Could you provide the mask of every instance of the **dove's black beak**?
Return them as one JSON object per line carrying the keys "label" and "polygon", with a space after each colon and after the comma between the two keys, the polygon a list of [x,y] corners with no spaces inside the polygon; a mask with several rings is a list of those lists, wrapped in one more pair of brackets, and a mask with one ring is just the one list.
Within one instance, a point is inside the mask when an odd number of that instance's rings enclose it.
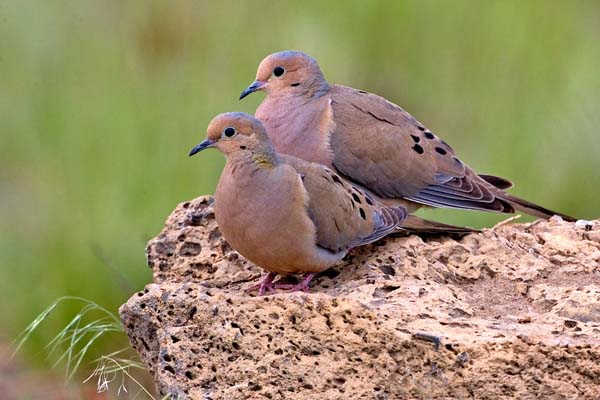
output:
{"label": "dove's black beak", "polygon": [[206,139],[192,149],[189,154],[190,157],[200,152],[201,151],[211,147],[215,144],[215,140]]}
{"label": "dove's black beak", "polygon": [[250,94],[261,89],[262,87],[266,82],[264,82],[256,80],[242,92],[239,98],[239,100],[241,100]]}

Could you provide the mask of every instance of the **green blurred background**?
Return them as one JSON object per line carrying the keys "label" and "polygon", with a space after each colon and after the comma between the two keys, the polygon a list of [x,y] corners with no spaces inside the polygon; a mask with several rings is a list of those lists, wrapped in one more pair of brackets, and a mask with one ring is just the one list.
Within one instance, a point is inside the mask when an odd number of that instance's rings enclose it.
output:
{"label": "green blurred background", "polygon": [[[399,104],[452,145],[463,160],[479,171],[508,177],[516,183],[513,193],[580,218],[597,218],[600,173],[600,1],[314,1],[292,2],[254,1],[0,1],[0,337],[9,342],[41,310],[60,295],[86,296],[115,311],[133,292],[152,280],[144,258],[144,243],[159,232],[166,217],[177,203],[213,191],[224,160],[215,151],[190,160],[186,152],[203,137],[208,121],[219,112],[240,110],[252,113],[263,97],[258,93],[239,103],[238,94],[253,80],[258,63],[266,54],[283,49],[301,49],[318,59],[328,80],[375,92]],[[39,350],[76,310],[67,306],[26,346],[27,363],[44,366]],[[505,217],[487,214],[438,210],[426,212],[428,217],[460,224],[486,227]],[[107,352],[122,345],[104,341],[97,352]]]}

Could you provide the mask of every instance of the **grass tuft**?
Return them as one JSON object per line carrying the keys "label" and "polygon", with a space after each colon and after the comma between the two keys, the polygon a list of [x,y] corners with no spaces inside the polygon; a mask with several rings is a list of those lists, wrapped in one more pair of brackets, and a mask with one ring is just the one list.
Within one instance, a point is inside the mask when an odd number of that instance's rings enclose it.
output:
{"label": "grass tuft", "polygon": [[144,366],[138,361],[133,360],[126,358],[117,358],[115,356],[129,349],[123,349],[108,355],[104,355],[96,360],[97,365],[92,373],[84,382],[97,378],[97,393],[107,392],[112,383],[119,382],[117,390],[117,397],[124,393],[129,393],[126,383],[126,379],[132,381],[139,389],[133,398],[137,398],[142,393],[152,400],[156,399],[130,372],[131,369],[138,369],[145,370]]}
{"label": "grass tuft", "polygon": [[[81,307],[75,315],[48,343],[44,349],[47,353],[47,359],[52,361],[53,369],[64,363],[65,369],[65,379],[68,383],[80,369],[87,355],[94,344],[102,337],[110,333],[125,334],[118,316],[93,301],[84,298],[73,296],[64,296],[55,301],[38,315],[23,331],[15,340],[16,344],[12,356],[19,352],[32,335],[51,315],[62,303],[69,302],[81,303]],[[97,377],[97,393],[108,392],[114,382],[119,384],[116,390],[117,396],[128,393],[127,381],[131,382],[137,389],[137,393],[132,398],[136,398],[142,394],[153,400],[157,400],[147,388],[130,372],[134,369],[145,370],[144,365],[138,360],[123,356],[131,349],[127,347],[99,357],[91,362],[96,364],[93,372],[82,382],[85,383]]]}

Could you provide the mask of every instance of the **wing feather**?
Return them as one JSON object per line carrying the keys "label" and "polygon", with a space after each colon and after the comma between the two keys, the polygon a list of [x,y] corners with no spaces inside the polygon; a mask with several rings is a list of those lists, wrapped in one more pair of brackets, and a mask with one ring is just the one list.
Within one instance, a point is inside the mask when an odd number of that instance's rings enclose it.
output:
{"label": "wing feather", "polygon": [[512,212],[513,208],[508,201],[502,199],[503,192],[496,186],[504,187],[510,183],[500,178],[486,176],[480,177],[458,159],[450,146],[427,129],[402,108],[376,95],[341,86],[332,86],[331,93],[336,128],[331,137],[331,144],[334,154],[333,164],[342,175],[384,198],[403,198],[431,206],[505,212]]}
{"label": "wing feather", "polygon": [[370,243],[394,231],[407,215],[406,210],[402,207],[387,207],[380,204],[371,196],[359,187],[345,180],[332,170],[319,164],[311,163],[290,156],[280,155],[281,159],[294,167],[299,174],[309,198],[307,209],[308,214],[316,227],[317,245],[336,253],[364,244]]}

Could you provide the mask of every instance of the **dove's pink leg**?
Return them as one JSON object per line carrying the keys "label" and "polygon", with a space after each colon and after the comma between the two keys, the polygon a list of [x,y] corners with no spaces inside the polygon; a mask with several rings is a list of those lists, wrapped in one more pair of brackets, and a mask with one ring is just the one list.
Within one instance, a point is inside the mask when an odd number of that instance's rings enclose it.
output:
{"label": "dove's pink leg", "polygon": [[246,294],[247,293],[251,292],[258,289],[260,296],[264,295],[266,291],[270,292],[270,293],[274,292],[274,287],[273,282],[277,274],[273,272],[269,272],[259,283],[249,287],[244,290]]}
{"label": "dove's pink leg", "polygon": [[272,286],[277,289],[281,289],[293,291],[298,291],[309,292],[309,288],[310,288],[309,284],[316,274],[315,272],[306,274],[301,282],[297,284],[280,284],[276,283]]}

